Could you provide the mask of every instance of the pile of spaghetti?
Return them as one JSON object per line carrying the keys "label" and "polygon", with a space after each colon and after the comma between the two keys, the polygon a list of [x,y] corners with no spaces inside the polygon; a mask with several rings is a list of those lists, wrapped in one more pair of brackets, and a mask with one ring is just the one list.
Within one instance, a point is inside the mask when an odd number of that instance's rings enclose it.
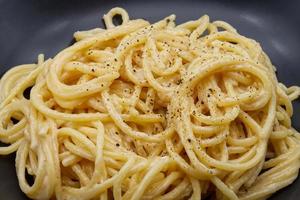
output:
{"label": "pile of spaghetti", "polygon": [[[44,60],[43,55],[39,55],[37,64],[20,65],[9,70],[2,78],[0,84],[0,140],[7,145],[0,147],[0,154],[5,155],[16,152],[16,171],[20,187],[27,196],[33,199],[111,199],[150,200],[189,199],[198,200],[202,198],[229,199],[265,199],[280,189],[290,184],[296,179],[300,165],[300,135],[291,125],[291,117],[293,113],[292,101],[300,95],[299,87],[287,87],[277,81],[274,67],[257,42],[241,35],[228,23],[221,21],[210,22],[207,14],[197,20],[175,25],[174,14],[154,24],[141,19],[130,20],[126,11],[120,8],[114,8],[104,16],[106,29],[99,28],[74,33],[76,43],[60,52],[52,59]],[[113,22],[114,15],[121,15],[123,21],[121,25],[116,26]],[[23,94],[31,88],[30,98]],[[28,176],[32,179],[33,183],[28,182]]]}

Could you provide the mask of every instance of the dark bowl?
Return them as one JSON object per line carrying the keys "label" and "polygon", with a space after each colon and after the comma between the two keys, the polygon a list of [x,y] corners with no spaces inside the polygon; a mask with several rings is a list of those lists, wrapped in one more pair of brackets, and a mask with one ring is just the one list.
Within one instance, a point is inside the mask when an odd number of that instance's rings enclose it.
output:
{"label": "dark bowl", "polygon": [[[58,52],[72,43],[72,36],[75,31],[103,26],[101,18],[108,10],[115,6],[120,6],[126,8],[132,18],[145,18],[153,22],[173,13],[177,15],[177,23],[198,18],[204,14],[208,14],[212,20],[220,19],[231,23],[241,34],[259,41],[263,48],[270,57],[273,63],[278,68],[278,79],[287,85],[300,85],[300,14],[300,1],[294,0],[289,1],[283,0],[254,0],[250,1],[236,0],[186,0],[182,1],[176,0],[164,0],[140,1],[136,0],[126,1],[116,1],[94,0],[90,1],[72,0],[0,0],[0,73],[2,74],[10,68],[19,64],[36,62],[38,53],[43,53],[48,57],[53,57]],[[19,188],[15,170],[14,154],[6,157],[0,155],[0,199],[11,200],[27,199]],[[299,199],[300,195],[300,179],[297,179],[294,183],[273,195],[271,199],[284,199],[288,200]],[[300,130],[300,105],[299,100],[294,103],[295,113],[293,117],[293,124],[296,129]]]}

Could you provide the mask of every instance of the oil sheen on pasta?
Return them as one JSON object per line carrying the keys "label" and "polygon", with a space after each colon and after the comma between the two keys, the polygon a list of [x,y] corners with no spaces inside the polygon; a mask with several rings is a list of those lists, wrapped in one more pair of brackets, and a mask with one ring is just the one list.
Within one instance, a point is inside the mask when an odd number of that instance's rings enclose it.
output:
{"label": "oil sheen on pasta", "polygon": [[[123,8],[113,8],[104,17],[106,29],[99,28],[74,33],[76,43],[60,52],[52,59],[44,60],[43,54],[39,56],[37,64],[30,64],[17,66],[8,71],[2,78],[0,84],[0,141],[8,145],[0,147],[0,154],[5,155],[16,152],[16,170],[20,188],[31,199],[75,199],[156,200],[185,199],[197,200],[211,197],[218,199],[265,199],[280,189],[290,184],[296,179],[300,165],[300,138],[298,133],[291,125],[291,117],[293,113],[292,101],[300,95],[299,86],[287,87],[277,81],[275,70],[268,57],[257,42],[241,35],[228,23],[221,21],[210,21],[206,14],[197,20],[175,25],[175,14],[153,24],[141,19],[131,20]],[[121,15],[123,21],[121,25],[115,26],[112,19],[116,14]],[[32,86],[29,99],[24,97],[23,91]],[[35,183],[29,184],[25,176],[31,176]]]}

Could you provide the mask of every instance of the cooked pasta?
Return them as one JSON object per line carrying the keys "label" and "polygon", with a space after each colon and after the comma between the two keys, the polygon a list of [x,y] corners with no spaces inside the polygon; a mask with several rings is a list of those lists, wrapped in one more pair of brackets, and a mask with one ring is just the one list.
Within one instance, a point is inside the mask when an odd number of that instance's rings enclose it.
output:
{"label": "cooked pasta", "polygon": [[[61,51],[52,59],[44,60],[44,55],[39,55],[37,63],[17,66],[8,71],[0,80],[0,140],[5,146],[0,147],[0,155],[6,155],[16,152],[16,172],[21,190],[31,199],[110,199],[151,200],[187,199],[196,200],[208,198],[223,199],[259,200],[267,198],[280,189],[290,184],[297,178],[300,165],[300,136],[290,123],[293,112],[292,101],[298,98],[300,90],[297,86],[287,87],[278,81],[275,74],[276,69],[257,42],[239,34],[235,28],[223,21],[210,21],[206,14],[197,20],[175,25],[175,15],[171,15],[160,21],[152,24],[142,19],[130,20],[126,11],[121,8],[113,8],[103,18],[107,29],[98,28],[86,31],[79,31],[74,34],[76,41],[73,45]],[[123,20],[121,25],[114,24],[113,18],[119,14]],[[25,95],[30,89],[30,96]]]}

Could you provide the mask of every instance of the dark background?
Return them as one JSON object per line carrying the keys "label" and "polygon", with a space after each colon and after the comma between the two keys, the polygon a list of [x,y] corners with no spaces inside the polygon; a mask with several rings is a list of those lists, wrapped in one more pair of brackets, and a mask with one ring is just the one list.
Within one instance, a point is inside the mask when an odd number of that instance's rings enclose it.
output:
{"label": "dark background", "polygon": [[[0,75],[13,66],[20,64],[36,62],[39,53],[44,53],[46,57],[52,57],[61,50],[71,44],[73,33],[78,30],[83,30],[98,27],[103,27],[102,16],[114,6],[122,6],[128,11],[131,18],[145,18],[150,21],[154,22],[172,13],[176,14],[178,23],[198,18],[204,14],[208,14],[213,21],[219,19],[229,22],[243,35],[253,38],[259,42],[270,57],[273,63],[278,68],[278,79],[287,85],[300,85],[300,8],[300,1],[294,0],[250,0],[185,0],[181,1],[177,0],[127,1],[95,0],[90,1],[84,0],[0,0]],[[5,156],[0,156],[0,200],[19,200],[26,199],[19,188],[15,171],[14,160],[15,155]],[[271,199],[282,199],[291,200],[300,198],[300,177],[295,183],[274,195]],[[300,104],[298,99],[294,104],[293,126],[300,131]]]}

